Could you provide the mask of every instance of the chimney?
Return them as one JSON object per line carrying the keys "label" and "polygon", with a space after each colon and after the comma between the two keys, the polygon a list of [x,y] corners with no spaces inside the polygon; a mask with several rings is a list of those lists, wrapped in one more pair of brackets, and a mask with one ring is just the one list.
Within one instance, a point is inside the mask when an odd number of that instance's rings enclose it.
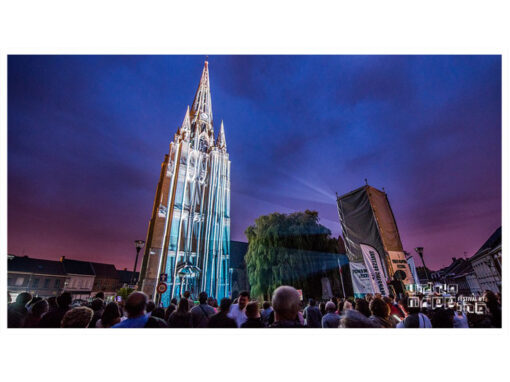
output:
{"label": "chimney", "polygon": [[452,257],[452,261],[455,262],[457,260],[456,257]]}
{"label": "chimney", "polygon": [[63,262],[65,260],[65,256],[61,256],[60,258],[60,262]]}

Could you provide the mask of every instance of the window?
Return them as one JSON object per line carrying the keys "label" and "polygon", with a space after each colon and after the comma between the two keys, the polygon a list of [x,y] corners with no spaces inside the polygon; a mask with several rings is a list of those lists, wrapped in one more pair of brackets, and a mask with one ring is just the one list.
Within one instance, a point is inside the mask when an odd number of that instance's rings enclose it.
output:
{"label": "window", "polygon": [[13,285],[14,283],[14,279],[12,278],[8,278],[8,285]]}
{"label": "window", "polygon": [[56,287],[54,288],[60,288],[60,279],[56,279],[55,282],[54,286]]}
{"label": "window", "polygon": [[49,288],[51,279],[45,279],[44,286],[45,289]]}
{"label": "window", "polygon": [[33,288],[37,288],[39,284],[39,280],[41,279],[35,278],[37,279],[33,279],[32,282],[32,286]]}
{"label": "window", "polygon": [[24,277],[18,277],[16,280],[16,281],[15,285],[18,286],[22,286],[24,282]]}

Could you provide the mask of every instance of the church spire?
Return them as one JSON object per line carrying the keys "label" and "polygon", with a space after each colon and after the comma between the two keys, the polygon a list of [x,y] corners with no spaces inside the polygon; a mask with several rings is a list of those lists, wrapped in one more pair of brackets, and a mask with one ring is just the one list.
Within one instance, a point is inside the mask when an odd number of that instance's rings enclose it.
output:
{"label": "church spire", "polygon": [[181,129],[184,130],[190,131],[191,130],[190,115],[189,104],[187,108],[187,109],[182,125]]}
{"label": "church spire", "polygon": [[221,121],[221,124],[220,131],[217,138],[216,143],[216,145],[220,150],[225,151],[226,151],[226,141],[225,137],[223,121]]}
{"label": "church spire", "polygon": [[204,118],[211,122],[212,122],[212,107],[210,89],[209,76],[208,65],[208,61],[205,61],[203,70],[199,85],[191,108],[191,118],[193,118],[198,114],[205,114]]}

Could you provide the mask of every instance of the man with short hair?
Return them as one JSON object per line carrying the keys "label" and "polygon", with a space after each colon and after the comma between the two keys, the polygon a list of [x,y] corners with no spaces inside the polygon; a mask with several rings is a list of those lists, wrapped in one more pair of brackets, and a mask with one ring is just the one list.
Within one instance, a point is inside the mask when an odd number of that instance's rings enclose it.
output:
{"label": "man with short hair", "polygon": [[245,310],[247,317],[247,321],[242,324],[240,328],[265,328],[265,326],[261,320],[259,312],[259,308],[258,303],[257,301],[253,301],[248,303]]}
{"label": "man with short hair", "polygon": [[148,321],[148,316],[146,313],[146,309],[148,298],[146,294],[142,292],[132,292],[128,297],[125,304],[125,309],[128,318],[113,326],[113,328],[144,328]]}
{"label": "man with short hair", "polygon": [[134,292],[129,295],[125,304],[125,308],[128,318],[113,326],[113,328],[166,328],[168,326],[164,320],[158,317],[153,317],[146,313],[148,298],[146,294],[142,292]]}
{"label": "man with short hair", "polygon": [[308,306],[304,309],[303,316],[305,320],[305,326],[309,328],[321,328],[321,322],[322,316],[319,309],[316,305],[316,301],[312,298],[311,299],[310,297]]}
{"label": "man with short hair", "polygon": [[304,327],[299,323],[298,312],[301,304],[300,295],[296,289],[291,286],[279,286],[274,292],[272,302],[274,313],[274,323],[269,327],[274,328],[300,328]]}
{"label": "man with short hair", "polygon": [[208,294],[204,291],[199,294],[199,305],[193,307],[190,312],[192,316],[193,328],[207,328],[210,317],[215,314],[214,308],[207,303],[208,299]]}
{"label": "man with short hair", "polygon": [[336,312],[337,307],[335,305],[332,301],[330,301],[326,303],[326,312],[327,312],[322,318],[322,328],[338,328],[340,323],[340,317]]}
{"label": "man with short hair", "polygon": [[230,309],[228,316],[229,317],[235,320],[238,327],[241,327],[242,324],[247,321],[247,317],[245,311],[245,309],[250,299],[250,295],[248,291],[242,291],[239,295],[237,304],[233,304]]}

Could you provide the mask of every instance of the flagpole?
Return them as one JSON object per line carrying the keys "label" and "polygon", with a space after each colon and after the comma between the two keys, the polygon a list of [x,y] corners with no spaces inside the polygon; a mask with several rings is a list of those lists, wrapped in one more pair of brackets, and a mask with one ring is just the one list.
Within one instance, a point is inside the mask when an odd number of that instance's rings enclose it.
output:
{"label": "flagpole", "polygon": [[337,262],[339,267],[339,272],[341,281],[343,296],[343,298],[346,298],[345,290],[344,285],[343,277],[342,273],[342,269],[340,263],[339,258],[337,258]]}

